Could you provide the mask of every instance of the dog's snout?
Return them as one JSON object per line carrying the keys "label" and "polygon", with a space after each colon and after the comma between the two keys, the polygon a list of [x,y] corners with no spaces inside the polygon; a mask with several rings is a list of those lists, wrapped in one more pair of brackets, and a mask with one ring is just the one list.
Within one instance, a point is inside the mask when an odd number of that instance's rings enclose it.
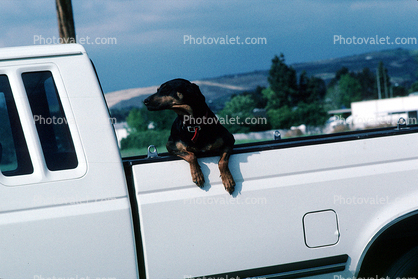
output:
{"label": "dog's snout", "polygon": [[145,100],[144,98],[143,103],[147,109],[151,111],[156,110],[160,110],[158,102],[156,102],[154,95],[150,95],[152,96],[148,96]]}

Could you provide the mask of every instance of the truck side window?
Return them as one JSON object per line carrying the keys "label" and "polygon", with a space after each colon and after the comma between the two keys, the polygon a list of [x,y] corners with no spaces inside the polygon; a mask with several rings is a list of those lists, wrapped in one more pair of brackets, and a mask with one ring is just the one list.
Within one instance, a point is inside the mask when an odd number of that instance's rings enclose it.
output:
{"label": "truck side window", "polygon": [[28,149],[21,125],[15,102],[12,93],[8,78],[6,75],[0,75],[0,153],[0,169],[3,175],[8,176],[23,175],[33,173],[33,166],[29,154]]}
{"label": "truck side window", "polygon": [[73,169],[78,166],[78,162],[73,142],[66,117],[61,103],[51,71],[42,71],[38,72],[28,72],[22,74],[22,78],[26,91],[39,137],[48,170],[55,171],[69,169]]}

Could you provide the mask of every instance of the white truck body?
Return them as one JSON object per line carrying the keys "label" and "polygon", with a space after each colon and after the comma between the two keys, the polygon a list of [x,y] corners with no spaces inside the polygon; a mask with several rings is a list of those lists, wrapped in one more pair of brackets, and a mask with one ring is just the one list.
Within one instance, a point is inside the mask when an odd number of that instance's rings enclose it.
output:
{"label": "white truck body", "polygon": [[[188,163],[167,154],[151,159],[143,157],[121,159],[111,119],[94,69],[82,45],[71,44],[0,49],[0,77],[9,82],[32,165],[32,171],[21,174],[17,171],[4,171],[0,160],[0,278],[144,278],[148,279],[177,278],[351,278],[366,270],[380,274],[400,257],[394,255],[388,263],[371,263],[371,258],[379,258],[376,253],[391,243],[397,243],[400,252],[406,252],[416,244],[412,241],[418,234],[415,226],[418,209],[418,126],[381,129],[241,145],[236,146],[229,164],[237,185],[232,197],[223,189],[217,166],[218,157],[205,155],[198,159],[207,183],[203,190],[192,184]],[[73,143],[77,164],[57,170],[50,166],[38,123],[40,116],[33,113],[23,74],[51,72]],[[0,104],[0,109],[11,102],[7,100]]]}

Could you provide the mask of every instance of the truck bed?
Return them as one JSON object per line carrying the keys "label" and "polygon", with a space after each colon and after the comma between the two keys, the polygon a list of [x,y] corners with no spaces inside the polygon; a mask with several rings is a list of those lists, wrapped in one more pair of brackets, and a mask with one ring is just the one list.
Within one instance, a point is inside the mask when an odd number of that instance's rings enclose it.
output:
{"label": "truck bed", "polygon": [[[142,240],[143,265],[147,278],[193,278],[214,276],[276,278],[297,278],[303,276],[318,276],[330,273],[346,277],[353,276],[361,260],[362,254],[370,244],[370,238],[404,211],[418,208],[418,202],[405,208],[405,200],[417,191],[410,187],[417,180],[418,152],[414,147],[417,140],[418,126],[414,125],[289,139],[236,146],[230,161],[230,167],[237,184],[232,196],[226,193],[221,183],[215,154],[201,154],[199,160],[206,182],[202,190],[192,183],[188,163],[164,152],[158,158],[134,157],[124,159],[125,172],[133,174],[128,186],[138,208],[136,231]],[[389,216],[385,212],[389,210],[398,212]]]}

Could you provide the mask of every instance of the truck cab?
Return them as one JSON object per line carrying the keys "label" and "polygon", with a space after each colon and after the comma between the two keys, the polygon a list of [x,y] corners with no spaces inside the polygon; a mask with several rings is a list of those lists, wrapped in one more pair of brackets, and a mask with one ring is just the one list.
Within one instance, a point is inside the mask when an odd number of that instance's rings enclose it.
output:
{"label": "truck cab", "polygon": [[0,193],[2,201],[0,207],[1,246],[0,253],[0,278],[35,278],[72,277],[137,278],[138,271],[131,209],[123,167],[111,121],[95,71],[83,47],[75,44],[69,45],[22,47],[0,50],[0,100],[2,157],[0,163]]}

